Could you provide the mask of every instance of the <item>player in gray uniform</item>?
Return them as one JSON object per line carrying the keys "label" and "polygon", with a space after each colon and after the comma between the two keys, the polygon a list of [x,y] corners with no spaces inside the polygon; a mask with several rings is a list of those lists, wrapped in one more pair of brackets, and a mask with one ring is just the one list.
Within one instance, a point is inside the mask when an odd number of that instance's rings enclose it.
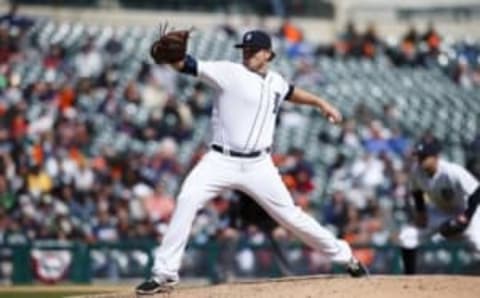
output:
{"label": "player in gray uniform", "polygon": [[439,157],[441,145],[436,138],[419,142],[415,147],[415,153],[418,161],[412,171],[411,176],[410,186],[415,208],[414,224],[410,224],[402,228],[399,235],[405,274],[416,274],[416,252],[419,245],[433,237],[448,239],[465,238],[470,243],[476,251],[480,251],[480,211],[477,207],[480,201],[480,184],[476,178],[461,166],[447,161]]}
{"label": "player in gray uniform", "polygon": [[212,139],[209,151],[188,175],[177,198],[177,206],[161,245],[156,251],[151,278],[137,287],[137,294],[149,294],[171,290],[173,285],[179,281],[178,272],[195,214],[208,201],[225,189],[235,189],[245,193],[256,201],[272,218],[314,249],[324,254],[336,263],[344,265],[351,276],[361,276],[367,273],[365,267],[353,257],[350,246],[343,240],[338,239],[330,232],[294,204],[291,196],[284,184],[269,154],[272,143],[276,119],[282,102],[288,100],[294,103],[310,105],[318,109],[333,123],[341,123],[342,117],[338,110],[325,100],[300,88],[292,86],[278,73],[268,68],[269,63],[275,55],[272,49],[270,36],[262,31],[250,31],[245,34],[241,44],[235,45],[243,52],[243,64],[226,61],[202,61],[189,56],[179,62],[170,64],[178,71],[198,77],[216,90],[218,94],[212,112]]}

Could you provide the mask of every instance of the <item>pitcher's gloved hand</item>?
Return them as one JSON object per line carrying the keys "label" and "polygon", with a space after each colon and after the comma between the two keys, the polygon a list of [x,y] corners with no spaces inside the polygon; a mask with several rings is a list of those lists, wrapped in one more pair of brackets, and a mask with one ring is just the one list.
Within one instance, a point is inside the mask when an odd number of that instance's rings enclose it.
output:
{"label": "pitcher's gloved hand", "polygon": [[150,54],[154,61],[158,64],[169,64],[177,62],[185,59],[187,48],[188,41],[190,30],[180,30],[168,31],[168,24],[163,24],[160,29],[160,35],[159,39],[155,40],[151,46]]}

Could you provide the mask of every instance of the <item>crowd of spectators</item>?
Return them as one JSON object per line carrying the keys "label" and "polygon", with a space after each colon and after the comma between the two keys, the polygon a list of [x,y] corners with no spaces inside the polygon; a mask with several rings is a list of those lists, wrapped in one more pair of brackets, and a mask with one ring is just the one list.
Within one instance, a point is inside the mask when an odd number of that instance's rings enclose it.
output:
{"label": "crowd of spectators", "polygon": [[[211,107],[200,84],[196,86],[190,98],[183,102],[176,99],[177,74],[167,67],[157,66],[144,62],[135,76],[122,85],[119,79],[119,70],[123,62],[119,58],[125,46],[114,35],[100,48],[95,36],[86,37],[78,48],[67,48],[58,42],[45,46],[36,43],[29,34],[35,20],[19,16],[13,11],[0,18],[0,243],[11,245],[43,240],[78,240],[86,243],[128,241],[151,241],[161,236],[175,205],[172,187],[178,184],[187,169],[176,158],[179,144],[191,137],[194,117],[204,117]],[[100,134],[109,130],[115,132],[109,138],[120,135],[127,140],[126,148],[114,148],[100,145],[94,149],[94,142]],[[29,75],[20,76],[19,66],[33,67],[35,63],[39,64],[43,74],[40,79],[29,83],[24,82]],[[134,141],[145,146],[132,150],[128,145]],[[100,118],[107,119],[99,126]],[[147,152],[146,145],[154,144]]]}
{"label": "crowd of spectators", "polygon": [[[451,38],[443,36],[431,22],[423,33],[414,26],[409,27],[403,35],[396,38],[385,38],[377,33],[377,29],[374,23],[369,23],[363,32],[357,29],[356,24],[351,21],[347,23],[344,29],[333,42],[316,44],[305,38],[301,27],[286,16],[275,33],[285,44],[285,55],[292,59],[301,58],[308,61],[323,56],[342,59],[377,59],[385,56],[391,64],[397,67],[439,67],[456,83],[465,88],[480,88],[480,44],[471,37],[466,37],[465,39],[452,41]],[[239,38],[240,34],[238,29],[227,22],[221,28],[230,36]]]}
{"label": "crowd of spectators", "polygon": [[[192,138],[196,120],[208,117],[211,107],[208,89],[201,83],[196,84],[186,100],[179,100],[175,94],[179,84],[179,76],[167,67],[143,62],[136,75],[124,84],[119,81],[124,44],[114,35],[100,48],[95,36],[87,36],[78,48],[66,48],[57,42],[45,47],[34,42],[28,34],[35,21],[12,12],[0,18],[0,244],[20,244],[35,240],[79,240],[87,243],[160,240],[175,206],[175,192],[184,176],[207,149],[201,143],[188,163],[178,162],[178,147]],[[340,137],[323,141],[360,150],[363,154],[351,163],[341,154],[328,168],[328,182],[332,189],[320,204],[311,194],[315,187],[315,168],[305,157],[301,148],[293,148],[285,153],[275,153],[273,157],[296,203],[329,226],[334,232],[355,244],[384,244],[392,240],[394,220],[405,220],[410,145],[413,141],[398,129],[399,118],[393,106],[385,106],[384,114],[376,117],[365,107],[358,106],[357,113],[345,121]],[[351,23],[333,48],[327,51],[323,48],[315,53],[368,58],[376,57],[383,43],[371,27],[361,36]],[[419,37],[413,30],[406,35],[401,45],[389,54],[394,64],[429,64],[415,53],[424,41],[428,44],[427,57],[439,54],[440,35],[432,28],[426,35]],[[222,220],[216,220],[217,225],[208,224],[209,219],[222,217],[232,200],[232,195],[227,193],[212,201],[193,226],[194,241],[205,243],[224,228]],[[99,135],[109,129],[126,138],[128,143],[157,144],[152,150],[93,146]],[[42,79],[26,84],[16,71],[23,62],[41,61]],[[300,63],[293,82],[324,83],[321,74]],[[303,42],[303,36],[285,22],[281,31],[287,41],[293,44]],[[316,270],[325,264],[316,254],[304,252],[309,258],[310,269]],[[374,251],[360,249],[359,254],[368,265],[374,263]],[[243,249],[238,258],[246,271],[251,270],[248,254]],[[247,228],[251,241],[262,244],[261,231]],[[288,232],[276,231],[275,238],[289,239]],[[457,79],[463,86],[465,79],[464,69]],[[472,145],[472,152],[478,152],[478,139]],[[478,77],[473,76],[470,84],[478,84]],[[96,123],[103,118],[106,125],[99,127]],[[286,51],[294,57],[299,51]],[[102,255],[97,255],[97,263],[101,263]]]}
{"label": "crowd of spectators", "polygon": [[373,23],[368,24],[364,32],[360,32],[354,22],[349,22],[334,42],[325,44],[315,45],[304,39],[302,30],[287,18],[278,31],[279,36],[285,39],[288,44],[286,54],[292,58],[299,57],[313,57],[326,56],[344,59],[376,59],[380,57],[386,57],[392,65],[399,67],[439,67],[455,82],[465,88],[480,87],[480,46],[478,42],[471,38],[453,42],[442,35],[431,22],[425,32],[419,32],[415,26],[410,27],[402,37],[386,39],[378,35],[376,27]]}

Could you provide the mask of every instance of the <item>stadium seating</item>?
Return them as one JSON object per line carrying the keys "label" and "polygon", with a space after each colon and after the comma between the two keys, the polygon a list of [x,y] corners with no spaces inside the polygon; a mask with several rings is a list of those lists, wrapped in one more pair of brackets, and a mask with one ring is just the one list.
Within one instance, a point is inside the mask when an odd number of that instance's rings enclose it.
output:
{"label": "stadium seating", "polygon": [[[390,65],[385,58],[380,56],[375,60],[349,60],[321,57],[315,62],[315,66],[325,77],[326,83],[313,89],[339,106],[345,115],[352,115],[355,105],[364,104],[380,117],[384,105],[394,103],[399,109],[401,116],[401,128],[408,136],[415,137],[429,129],[436,135],[447,141],[447,155],[454,160],[463,163],[465,158],[461,145],[474,138],[478,128],[478,115],[480,115],[480,92],[476,90],[466,90],[457,86],[437,68],[430,69],[420,68],[397,68]],[[121,92],[128,81],[136,76],[143,60],[148,59],[148,47],[156,32],[152,29],[99,27],[75,23],[58,23],[48,20],[41,20],[28,33],[30,42],[46,50],[51,43],[59,43],[66,48],[67,52],[76,52],[89,36],[95,36],[95,45],[100,48],[104,47],[108,39],[114,35],[124,44],[123,51],[116,56],[120,72],[119,84],[116,92]],[[330,164],[339,152],[349,152],[348,148],[326,144],[319,144],[316,136],[323,132],[334,138],[339,136],[339,129],[329,125],[316,113],[307,108],[298,111],[306,118],[304,127],[290,128],[279,127],[277,134],[278,150],[284,152],[291,146],[300,146],[305,148],[308,158],[317,165],[317,173],[322,173],[326,166]],[[190,44],[190,50],[193,55],[201,59],[219,59],[234,60],[239,57],[232,45],[236,42],[221,32],[213,31],[194,32]],[[97,132],[92,150],[98,150],[101,146],[110,145],[120,150],[129,148],[140,152],[148,146],[140,141],[127,139],[114,131],[116,119],[97,114],[92,115]],[[193,151],[202,141],[208,126],[207,119],[200,118],[196,124],[192,139],[180,144],[179,155],[180,162],[185,164]],[[33,59],[15,66],[22,79],[23,86],[42,78],[46,75],[42,70],[41,61]],[[295,61],[284,57],[280,51],[275,62],[276,69],[290,78],[295,70]],[[194,83],[194,79],[185,79],[187,87],[179,91],[178,98],[183,99]],[[139,125],[146,121],[149,112],[144,110],[136,115],[135,120]],[[34,103],[29,108],[29,114],[33,117],[38,116],[39,103]],[[90,100],[84,108],[95,114],[95,108]]]}

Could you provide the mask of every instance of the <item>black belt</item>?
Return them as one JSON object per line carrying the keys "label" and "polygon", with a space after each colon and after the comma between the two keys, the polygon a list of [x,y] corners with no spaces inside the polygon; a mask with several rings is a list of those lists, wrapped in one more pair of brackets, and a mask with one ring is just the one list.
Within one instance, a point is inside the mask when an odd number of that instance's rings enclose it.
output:
{"label": "black belt", "polygon": [[270,147],[269,147],[265,149],[251,152],[247,153],[239,152],[231,150],[227,150],[221,146],[219,145],[214,144],[210,146],[214,151],[234,157],[248,158],[252,158],[260,156],[263,152],[268,152],[270,151]]}

